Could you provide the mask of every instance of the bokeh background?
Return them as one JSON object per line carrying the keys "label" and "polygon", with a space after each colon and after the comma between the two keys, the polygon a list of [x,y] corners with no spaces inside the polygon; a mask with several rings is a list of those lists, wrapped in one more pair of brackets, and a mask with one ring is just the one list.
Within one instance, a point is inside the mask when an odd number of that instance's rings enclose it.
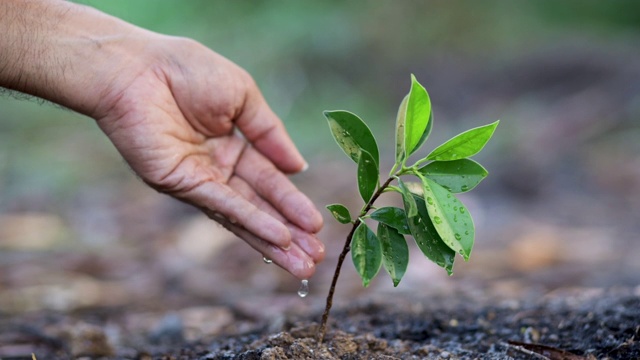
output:
{"label": "bokeh background", "polygon": [[[637,286],[640,279],[640,3],[635,1],[407,1],[403,2],[281,1],[135,1],[115,0],[82,2],[153,31],[194,38],[249,70],[312,167],[308,172],[292,177],[319,207],[336,202],[346,203],[354,211],[360,208],[355,181],[355,167],[334,143],[321,111],[338,108],[353,111],[369,122],[381,145],[383,173],[391,167],[396,107],[408,91],[412,72],[430,92],[435,114],[434,131],[421,155],[458,132],[501,119],[501,124],[489,146],[476,158],[492,173],[476,190],[460,196],[475,218],[477,234],[475,249],[468,264],[459,258],[452,278],[413,248],[409,270],[397,290],[383,270],[367,291],[362,289],[349,259],[345,265],[336,298],[338,304],[379,296],[416,296],[461,291],[512,298],[538,296],[565,288]],[[327,243],[328,255],[311,282],[311,295],[303,300],[295,296],[299,282],[277,267],[263,263],[259,254],[193,209],[146,187],[136,178],[92,120],[52,105],[5,95],[0,98],[0,312],[13,313],[43,309],[67,311],[97,306],[122,306],[158,310],[201,304],[229,304],[254,316],[271,316],[292,308],[314,311],[322,306],[339,251],[349,228],[335,224],[325,211],[326,226],[320,236]]]}

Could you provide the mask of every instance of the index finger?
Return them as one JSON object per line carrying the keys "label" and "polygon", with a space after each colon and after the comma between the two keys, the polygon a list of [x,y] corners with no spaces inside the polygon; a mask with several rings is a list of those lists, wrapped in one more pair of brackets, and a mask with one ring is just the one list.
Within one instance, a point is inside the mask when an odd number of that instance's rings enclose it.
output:
{"label": "index finger", "polygon": [[252,82],[253,89],[247,91],[246,100],[241,113],[236,120],[236,124],[247,140],[258,150],[277,166],[280,170],[286,173],[296,173],[305,170],[308,165],[294,144],[286,130],[282,122],[270,108],[255,84]]}

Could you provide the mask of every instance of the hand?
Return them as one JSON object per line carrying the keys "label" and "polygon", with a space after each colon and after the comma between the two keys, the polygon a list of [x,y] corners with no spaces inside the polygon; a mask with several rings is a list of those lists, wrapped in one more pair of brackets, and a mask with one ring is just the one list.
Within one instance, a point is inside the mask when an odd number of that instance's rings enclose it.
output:
{"label": "hand", "polygon": [[251,77],[235,64],[192,40],[159,35],[139,28],[90,8],[66,2],[39,0],[5,0],[0,3],[0,50],[0,86],[28,93],[53,101],[94,118],[135,172],[150,186],[195,206],[236,234],[265,256],[301,279],[309,278],[315,272],[315,264],[324,258],[324,246],[315,236],[322,226],[321,216],[310,200],[291,183],[285,174],[301,171],[306,165],[278,118],[269,108]]}
{"label": "hand", "polygon": [[322,218],[310,200],[293,185],[284,173],[293,173],[303,170],[306,164],[287,134],[282,123],[270,109],[250,76],[233,63],[193,41],[154,35],[147,45],[144,61],[137,61],[119,70],[96,113],[97,122],[136,173],[148,184],[156,189],[201,208],[204,212],[240,237],[265,256],[303,280],[313,275],[315,264],[324,258],[324,246],[314,235],[322,226]]}

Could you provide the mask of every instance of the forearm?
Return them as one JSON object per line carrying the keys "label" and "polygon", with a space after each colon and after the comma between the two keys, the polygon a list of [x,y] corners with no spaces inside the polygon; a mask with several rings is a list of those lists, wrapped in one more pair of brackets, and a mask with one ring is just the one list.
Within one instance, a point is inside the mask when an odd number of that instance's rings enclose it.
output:
{"label": "forearm", "polygon": [[[132,58],[131,46],[145,31],[118,19],[84,6],[57,0],[1,0],[0,5],[0,66],[0,86],[44,98],[88,115],[95,114],[119,69],[137,60]],[[129,49],[122,44],[129,43]]]}

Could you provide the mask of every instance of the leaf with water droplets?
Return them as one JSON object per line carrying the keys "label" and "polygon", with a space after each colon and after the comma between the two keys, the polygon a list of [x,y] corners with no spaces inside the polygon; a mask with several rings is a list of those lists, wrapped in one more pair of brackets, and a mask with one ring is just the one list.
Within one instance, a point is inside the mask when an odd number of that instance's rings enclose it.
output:
{"label": "leaf with water droplets", "polygon": [[453,193],[459,193],[468,191],[476,187],[488,174],[487,170],[478,163],[470,159],[461,159],[450,161],[434,161],[423,167],[418,170],[423,175],[444,187]]}
{"label": "leaf with water droplets", "polygon": [[433,199],[432,203],[427,202],[426,206],[429,216],[433,223],[438,233],[446,245],[456,252],[461,254],[465,260],[468,260],[473,247],[475,231],[473,221],[469,213],[461,202],[447,190],[432,180],[420,174],[419,175],[423,183],[424,191],[424,195]]}
{"label": "leaf with water droplets", "polygon": [[398,178],[399,189],[400,188],[407,217],[411,217],[416,216],[418,212],[416,206],[415,201],[412,194],[406,186],[403,181]]}
{"label": "leaf with water droplets", "polygon": [[424,255],[439,266],[444,268],[450,276],[452,273],[455,256],[455,252],[444,243],[434,226],[430,218],[426,208],[424,199],[417,195],[413,195],[414,202],[416,203],[417,215],[407,218],[412,235],[417,245]]}
{"label": "leaf with water droplets", "polygon": [[448,161],[456,160],[472,156],[478,153],[486,144],[492,136],[499,123],[499,121],[483,126],[468,130],[452,138],[432,151],[426,158],[427,160]]}
{"label": "leaf with water droplets", "polygon": [[369,215],[372,219],[391,227],[395,229],[400,233],[406,235],[410,233],[405,212],[403,209],[395,207],[383,207],[376,210]]}
{"label": "leaf with water droplets", "polygon": [[363,286],[367,287],[372,279],[378,274],[382,261],[382,251],[380,243],[376,235],[366,224],[361,222],[354,232],[351,243],[351,247],[352,259],[355,267],[363,282]]}
{"label": "leaf with water droplets", "polygon": [[356,115],[347,111],[337,110],[335,111],[325,111],[324,114],[328,121],[333,137],[342,149],[354,162],[358,163],[360,153],[360,149],[366,150],[373,158],[378,165],[379,161],[379,155],[377,143],[369,127]]}
{"label": "leaf with water droplets", "polygon": [[351,223],[352,219],[349,210],[343,205],[341,204],[331,204],[326,206],[326,207],[337,221],[343,224]]}
{"label": "leaf with water droplets", "polygon": [[381,244],[382,252],[382,264],[391,277],[395,288],[398,285],[406,271],[408,265],[409,253],[406,241],[403,235],[399,233],[396,229],[383,223],[378,223],[377,235]]}
{"label": "leaf with water droplets", "polygon": [[379,185],[379,173],[378,166],[372,155],[362,148],[361,153],[359,157],[357,174],[358,178],[358,185],[360,194],[366,204],[368,203]]}

